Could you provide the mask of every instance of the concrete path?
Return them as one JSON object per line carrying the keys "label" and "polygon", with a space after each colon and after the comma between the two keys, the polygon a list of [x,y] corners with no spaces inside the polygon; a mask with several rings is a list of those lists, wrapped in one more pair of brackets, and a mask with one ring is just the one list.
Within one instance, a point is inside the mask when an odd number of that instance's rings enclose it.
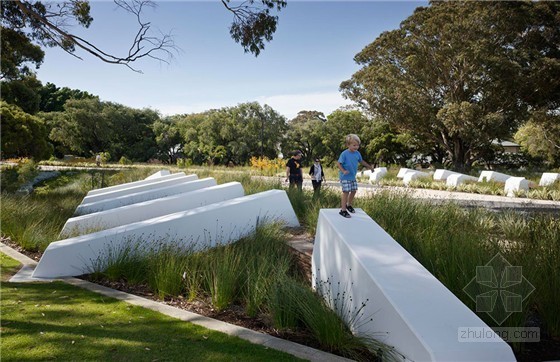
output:
{"label": "concrete path", "polygon": [[[496,210],[512,209],[523,211],[555,212],[560,214],[560,201],[543,200],[513,197],[500,196],[441,190],[421,189],[392,186],[380,186],[367,183],[359,183],[357,197],[366,196],[387,191],[404,194],[415,199],[419,199],[436,204],[441,204],[447,202],[454,202],[461,206],[470,207],[481,207]],[[340,192],[340,183],[337,181],[328,181],[322,186]],[[280,181],[285,185],[284,178],[272,177],[253,176],[253,178],[258,178],[266,180],[275,180]],[[311,179],[304,179],[303,186],[306,189],[312,189]]]}
{"label": "concrete path", "polygon": [[[210,329],[241,338],[255,344],[260,344],[269,348],[285,352],[300,358],[312,361],[350,361],[350,360],[319,350],[258,332],[197,314],[148,299],[106,287],[77,278],[62,278],[57,280],[138,306],[156,311],[166,315]],[[0,242],[0,251],[23,264],[22,269],[10,279],[10,282],[50,282],[54,279],[30,278],[37,262]]]}

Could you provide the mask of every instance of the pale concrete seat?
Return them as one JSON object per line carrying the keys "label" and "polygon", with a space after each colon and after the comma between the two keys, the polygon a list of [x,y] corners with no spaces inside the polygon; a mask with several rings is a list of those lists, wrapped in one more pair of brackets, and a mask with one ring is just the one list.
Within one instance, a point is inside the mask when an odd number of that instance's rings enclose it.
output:
{"label": "pale concrete seat", "polygon": [[102,230],[136,222],[180,211],[184,211],[209,204],[244,196],[244,191],[242,185],[238,182],[232,182],[221,185],[212,186],[151,200],[75,217],[68,219],[60,233],[60,237],[76,236],[91,232]]}
{"label": "pale concrete seat", "polygon": [[198,175],[192,174],[191,175],[187,175],[170,179],[164,179],[160,178],[149,180],[154,182],[152,182],[140,185],[136,185],[116,190],[109,190],[105,192],[92,195],[88,195],[84,198],[82,202],[83,204],[96,202],[102,200],[111,199],[125,195],[131,194],[154,189],[178,184],[181,183],[198,179]]}
{"label": "pale concrete seat", "polygon": [[543,173],[539,182],[539,186],[550,186],[556,182],[560,182],[560,173]]}
{"label": "pale concrete seat", "polygon": [[412,180],[415,180],[423,178],[429,178],[430,174],[428,173],[414,170],[410,170],[405,173],[403,178],[403,182],[405,186],[408,186]]}
{"label": "pale concrete seat", "polygon": [[116,253],[128,243],[133,243],[132,247],[157,247],[167,244],[187,247],[196,250],[233,242],[254,232],[258,225],[277,221],[288,227],[299,227],[299,223],[286,192],[282,190],[271,190],[216,203],[112,228],[51,243],[44,252],[33,274],[36,278],[53,278],[79,275],[90,272],[93,265],[97,260],[105,258],[107,252]]}
{"label": "pale concrete seat", "polygon": [[482,171],[478,179],[478,182],[482,182],[487,181],[485,182],[491,181],[502,182],[506,182],[508,178],[512,177],[513,176],[493,171]]}
{"label": "pale concrete seat", "polygon": [[109,199],[102,200],[90,203],[83,203],[77,207],[75,214],[77,216],[124,206],[168,196],[212,186],[217,184],[214,178],[199,179],[201,180],[188,181],[174,185],[152,189],[140,192],[132,193]]}
{"label": "pale concrete seat", "polygon": [[448,177],[454,174],[459,174],[458,172],[442,169],[436,169],[436,170],[433,175],[433,179],[437,181],[446,181]]}
{"label": "pale concrete seat", "polygon": [[506,180],[504,188],[506,195],[510,197],[514,197],[516,192],[525,191],[525,192],[529,190],[529,182],[523,177],[511,177]]}
{"label": "pale concrete seat", "polygon": [[463,183],[468,181],[477,182],[478,178],[471,176],[458,173],[454,173],[454,174],[448,176],[446,180],[446,185],[450,187],[456,187]]}
{"label": "pale concrete seat", "polygon": [[108,187],[91,190],[87,193],[87,196],[95,195],[121,189],[129,188],[134,186],[152,183],[157,181],[175,179],[173,178],[183,177],[187,175],[183,172],[176,173],[164,176],[156,180],[157,179],[142,180],[126,183]]}
{"label": "pale concrete seat", "polygon": [[464,327],[479,328],[492,332],[489,327],[361,209],[357,209],[350,219],[341,218],[338,214],[338,209],[320,209],[312,257],[312,285],[326,300],[327,304],[349,323],[351,330],[359,336],[374,337],[394,348],[408,361],[515,361],[515,357],[509,345],[495,335],[491,343],[463,343],[458,332]]}

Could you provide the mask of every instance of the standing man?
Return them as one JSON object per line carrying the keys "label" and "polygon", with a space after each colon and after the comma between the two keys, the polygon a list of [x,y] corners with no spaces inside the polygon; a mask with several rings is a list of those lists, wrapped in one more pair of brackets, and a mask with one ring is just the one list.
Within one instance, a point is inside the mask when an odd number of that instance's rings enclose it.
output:
{"label": "standing man", "polygon": [[290,189],[297,185],[298,190],[302,192],[303,175],[301,165],[302,152],[298,150],[293,153],[291,158],[287,161],[286,166],[286,181],[289,181],[289,185]]}

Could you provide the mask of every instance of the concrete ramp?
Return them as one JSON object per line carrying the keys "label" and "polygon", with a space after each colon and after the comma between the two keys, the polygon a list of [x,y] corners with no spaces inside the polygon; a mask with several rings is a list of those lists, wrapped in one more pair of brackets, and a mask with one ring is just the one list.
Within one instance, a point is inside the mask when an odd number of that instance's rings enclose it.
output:
{"label": "concrete ramp", "polygon": [[180,177],[176,177],[171,179],[163,179],[159,178],[148,184],[136,185],[116,190],[111,190],[101,193],[94,195],[89,195],[83,198],[82,204],[86,204],[96,202],[103,200],[112,199],[122,196],[155,189],[168,186],[175,185],[181,183],[198,179],[198,175],[193,174]]}
{"label": "concrete ramp", "polygon": [[160,177],[169,175],[171,174],[169,170],[163,169],[145,178],[145,180],[148,180],[160,178]]}
{"label": "concrete ramp", "polygon": [[211,178],[207,178],[199,180],[189,181],[178,184],[144,191],[120,196],[112,199],[107,199],[89,203],[84,203],[78,206],[75,213],[76,216],[102,211],[146,201],[178,194],[216,185],[215,179]]}
{"label": "concrete ramp", "polygon": [[91,190],[87,193],[87,196],[94,195],[111,191],[123,189],[135,186],[152,183],[158,181],[167,180],[179,177],[186,176],[184,172],[180,172],[168,175],[167,175],[157,179],[148,179],[131,182],[117,185],[108,187]]}
{"label": "concrete ramp", "polygon": [[157,199],[88,214],[68,219],[63,228],[60,234],[60,238],[80,235],[94,231],[98,231],[136,222],[190,209],[222,201],[244,196],[244,190],[242,186],[239,182],[231,182],[225,184],[208,187],[197,190]]}
{"label": "concrete ramp", "polygon": [[[359,335],[374,337],[395,348],[407,361],[516,361],[511,348],[499,338],[491,343],[469,343],[459,342],[461,328],[490,328],[468,308],[361,209],[357,209],[349,220],[338,215],[338,209],[320,209],[312,258],[313,286],[324,295],[328,303],[336,310],[336,306],[344,305],[343,318],[349,320],[352,329]],[[355,318],[356,311],[361,311]]]}
{"label": "concrete ramp", "polygon": [[171,243],[198,248],[203,248],[230,243],[248,235],[255,231],[257,224],[278,221],[290,227],[300,226],[285,190],[270,190],[267,191],[163,216],[59,241],[51,243],[46,249],[33,274],[36,278],[51,278],[80,275],[91,271],[92,265],[109,249],[115,251],[131,242],[139,245],[156,247],[164,243]]}

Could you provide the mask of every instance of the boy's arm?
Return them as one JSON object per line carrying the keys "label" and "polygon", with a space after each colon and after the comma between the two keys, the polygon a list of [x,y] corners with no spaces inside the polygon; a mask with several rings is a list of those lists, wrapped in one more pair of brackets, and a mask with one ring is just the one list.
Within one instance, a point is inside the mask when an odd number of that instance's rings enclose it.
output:
{"label": "boy's arm", "polygon": [[347,173],[348,175],[349,171],[344,169],[342,166],[343,165],[339,162],[337,162],[337,165],[339,169],[342,173],[346,175]]}
{"label": "boy's arm", "polygon": [[364,160],[361,160],[360,163],[364,166],[368,168],[373,171],[374,169],[374,167],[369,164]]}

